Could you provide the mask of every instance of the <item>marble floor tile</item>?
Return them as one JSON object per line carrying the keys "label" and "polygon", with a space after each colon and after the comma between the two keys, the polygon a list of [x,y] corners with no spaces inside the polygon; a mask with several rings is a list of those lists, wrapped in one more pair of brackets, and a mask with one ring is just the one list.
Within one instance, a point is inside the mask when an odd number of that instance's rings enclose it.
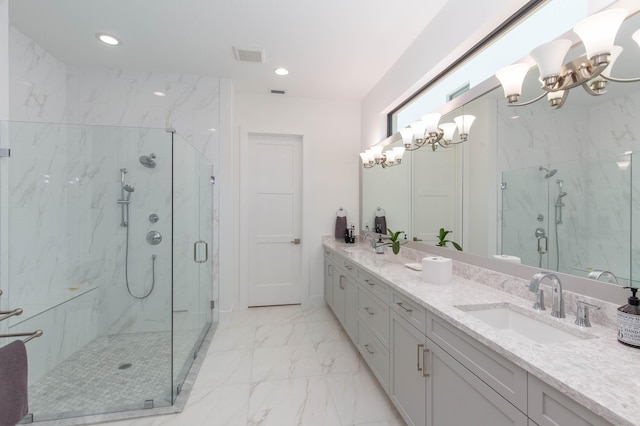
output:
{"label": "marble floor tile", "polygon": [[311,425],[326,426],[342,425],[323,376],[311,377],[277,381],[271,381],[258,383],[252,386],[249,399],[249,412],[247,425],[273,426],[294,425]]}
{"label": "marble floor tile", "polygon": [[371,372],[367,367],[355,373],[335,374],[325,376],[343,425],[362,424],[384,421],[395,421],[401,417]]}
{"label": "marble floor tile", "polygon": [[249,308],[254,310],[257,318],[257,325],[272,324],[287,324],[304,320],[304,309],[299,305],[287,305],[286,306],[264,307]]}
{"label": "marble floor tile", "polygon": [[306,344],[302,345],[278,347],[274,348],[255,348],[254,355],[251,382],[256,382],[314,376],[322,374],[322,370],[313,344]]}
{"label": "marble floor tile", "polygon": [[404,423],[370,370],[333,315],[327,307],[304,309],[298,306],[253,308],[237,313],[231,323],[218,328],[202,365],[183,413],[127,420],[103,424],[107,426],[184,426],[203,425],[246,426],[293,425],[316,426],[400,426]]}
{"label": "marble floor tile", "polygon": [[346,339],[341,340],[329,341],[322,342],[316,345],[316,352],[321,365],[323,374],[353,373],[357,372],[362,368],[366,368],[360,355],[354,345]]}
{"label": "marble floor tile", "polygon": [[326,306],[313,307],[307,308],[303,310],[304,315],[304,319],[306,322],[323,321],[334,321],[337,319],[329,307],[325,305]]}
{"label": "marble floor tile", "polygon": [[243,349],[245,350],[212,352],[208,353],[201,367],[196,381],[194,385],[194,389],[215,387],[233,384],[246,384],[250,383],[253,360],[253,349]]}
{"label": "marble floor tile", "polygon": [[324,321],[308,322],[307,326],[312,342],[317,344],[322,342],[348,339],[348,336],[340,324],[337,320],[332,320],[330,321]]}
{"label": "marble floor tile", "polygon": [[222,327],[217,330],[208,352],[214,352],[234,350],[249,349],[254,348],[255,326],[242,326],[240,327]]}
{"label": "marble floor tile", "polygon": [[293,322],[282,324],[267,324],[257,326],[255,334],[255,347],[259,348],[264,347],[274,347],[296,345],[311,343],[311,340],[305,322]]}

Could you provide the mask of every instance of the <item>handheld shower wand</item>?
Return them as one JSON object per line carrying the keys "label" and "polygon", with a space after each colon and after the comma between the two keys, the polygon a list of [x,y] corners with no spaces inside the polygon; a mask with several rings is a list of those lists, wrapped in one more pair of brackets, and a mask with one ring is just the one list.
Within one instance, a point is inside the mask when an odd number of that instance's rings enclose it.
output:
{"label": "handheld shower wand", "polygon": [[121,175],[121,196],[117,203],[121,205],[121,223],[120,225],[124,227],[128,226],[129,206],[131,198],[131,193],[135,192],[135,188],[129,184],[125,184],[125,175],[129,171],[125,168],[120,169]]}

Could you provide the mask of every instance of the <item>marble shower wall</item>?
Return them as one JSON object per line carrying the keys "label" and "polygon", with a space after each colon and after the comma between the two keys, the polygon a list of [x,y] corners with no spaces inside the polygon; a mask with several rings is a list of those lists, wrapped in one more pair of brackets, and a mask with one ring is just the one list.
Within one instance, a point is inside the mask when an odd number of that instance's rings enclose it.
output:
{"label": "marble shower wall", "polygon": [[[208,76],[83,68],[63,63],[15,28],[7,29],[8,40],[9,98],[8,106],[10,122],[24,121],[41,124],[20,128],[21,135],[11,132],[12,162],[23,154],[32,157],[33,167],[26,165],[15,173],[29,176],[13,191],[18,208],[24,207],[25,216],[2,212],[2,229],[21,230],[24,243],[23,249],[39,261],[31,272],[35,280],[61,291],[60,300],[68,300],[47,311],[47,319],[41,327],[49,337],[63,333],[64,340],[40,338],[39,351],[30,351],[31,363],[51,367],[98,334],[158,330],[167,328],[171,322],[170,282],[171,278],[170,247],[171,202],[170,145],[158,142],[171,136],[163,130],[172,127],[218,169],[218,132],[219,110],[219,78]],[[163,233],[164,241],[157,248],[156,274],[157,282],[153,295],[141,302],[131,300],[124,285],[123,268],[125,229],[119,226],[120,209],[115,202],[119,196],[119,170],[122,166],[128,168],[127,181],[136,186],[132,204],[131,257],[136,266],[130,270],[132,289],[137,294],[151,283],[151,246],[139,242],[152,227],[147,218],[154,211],[162,218],[154,228]],[[15,291],[13,301],[37,300],[45,292],[26,286]],[[158,154],[158,168],[148,170],[139,164],[138,157],[152,152]],[[84,312],[87,317],[79,318],[74,314],[75,323],[85,330],[79,337],[64,319],[71,315],[75,312]],[[58,251],[52,232],[68,232],[69,244]],[[27,330],[37,327],[40,316],[23,322],[18,327]],[[213,271],[217,270],[217,236],[209,247],[214,260]],[[217,231],[218,194],[214,193],[213,229]],[[73,285],[79,297],[70,299],[63,289]],[[34,248],[33,241],[53,241],[44,248]],[[56,206],[46,216],[32,217],[50,206]],[[56,265],[51,264],[50,258],[40,254],[55,251]],[[51,360],[40,362],[40,354],[50,354]],[[153,96],[152,91],[163,91],[166,97]],[[59,123],[83,124],[88,126],[60,126]],[[44,185],[45,174],[56,177]],[[15,273],[28,274],[22,264]],[[132,128],[115,129],[101,126],[128,126]],[[0,262],[4,266],[10,262],[7,255]],[[69,272],[69,282],[60,280]]]}
{"label": "marble shower wall", "polygon": [[[636,185],[631,184],[631,167],[625,168],[623,164],[631,158],[624,152],[640,150],[640,122],[633,118],[639,115],[640,93],[631,91],[620,97],[603,97],[601,103],[581,105],[577,101],[558,110],[551,110],[545,102],[539,102],[517,110],[519,118],[513,120],[514,110],[501,103],[498,112],[499,139],[498,156],[499,171],[514,182],[508,181],[508,189],[503,192],[503,215],[507,215],[503,224],[503,253],[521,255],[525,264],[538,265],[534,232],[537,226],[544,227],[549,237],[549,254],[543,257],[543,265],[556,270],[555,225],[555,205],[559,190],[557,180],[563,180],[563,190],[568,194],[563,199],[563,224],[558,225],[560,270],[575,275],[586,276],[590,268],[611,270],[624,279],[639,279],[640,262],[633,252],[640,253],[640,232],[631,228],[632,216],[638,216],[630,207],[638,202],[639,193]],[[546,183],[540,166],[558,170]],[[537,222],[536,217],[541,212],[544,216],[544,222]]]}

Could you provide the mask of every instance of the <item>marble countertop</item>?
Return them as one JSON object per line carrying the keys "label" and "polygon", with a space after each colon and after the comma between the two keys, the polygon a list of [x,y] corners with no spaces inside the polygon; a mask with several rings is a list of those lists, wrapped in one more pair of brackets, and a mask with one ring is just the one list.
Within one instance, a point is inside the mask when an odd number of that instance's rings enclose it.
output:
{"label": "marble countertop", "polygon": [[[442,285],[429,284],[422,281],[422,273],[405,267],[405,263],[414,263],[417,259],[403,256],[403,248],[399,256],[394,256],[389,250],[383,255],[376,254],[362,246],[340,242],[332,238],[323,238],[323,246],[350,260],[366,271],[373,273],[397,290],[475,339],[610,422],[617,425],[640,425],[640,377],[637,372],[640,365],[640,349],[630,348],[618,342],[615,328],[596,324],[592,316],[592,328],[580,327],[574,324],[575,312],[567,312],[565,319],[551,317],[549,308],[545,311],[534,311],[531,306],[536,296],[525,290],[525,298],[467,279],[455,274],[450,283]],[[571,333],[587,337],[557,344],[524,343],[473,317],[455,306],[502,303],[506,302],[526,310],[528,315],[541,319]]]}

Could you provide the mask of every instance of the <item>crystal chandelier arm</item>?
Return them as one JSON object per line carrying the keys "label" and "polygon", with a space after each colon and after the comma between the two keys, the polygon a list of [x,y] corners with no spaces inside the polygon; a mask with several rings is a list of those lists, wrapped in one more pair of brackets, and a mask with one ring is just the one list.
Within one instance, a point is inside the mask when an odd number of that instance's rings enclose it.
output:
{"label": "crystal chandelier arm", "polygon": [[544,97],[545,97],[547,93],[545,92],[533,99],[525,102],[519,103],[512,103],[507,105],[507,106],[512,107],[524,106],[532,104],[538,101]]}

